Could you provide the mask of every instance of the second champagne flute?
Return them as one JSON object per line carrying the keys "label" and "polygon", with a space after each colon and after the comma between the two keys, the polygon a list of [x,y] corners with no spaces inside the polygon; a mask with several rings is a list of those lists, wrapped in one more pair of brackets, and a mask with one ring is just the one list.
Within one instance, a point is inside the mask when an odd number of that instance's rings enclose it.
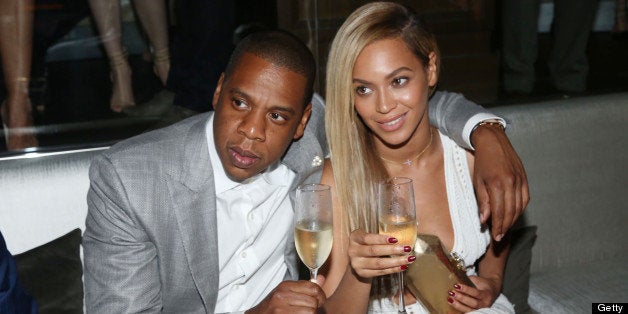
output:
{"label": "second champagne flute", "polygon": [[307,184],[298,187],[296,193],[295,216],[295,243],[298,255],[302,261],[310,270],[310,280],[316,282],[317,273],[319,268],[327,259],[331,251],[333,240],[333,213],[331,197],[331,190],[328,185],[318,184]]}
{"label": "second champagne flute", "polygon": [[[378,213],[379,233],[396,238],[398,243],[412,248],[415,244],[417,236],[417,226],[416,213],[412,180],[408,178],[398,177],[393,177],[380,182],[378,186]],[[399,300],[398,309],[399,313],[406,313],[404,301],[404,271],[398,273],[398,288]]]}

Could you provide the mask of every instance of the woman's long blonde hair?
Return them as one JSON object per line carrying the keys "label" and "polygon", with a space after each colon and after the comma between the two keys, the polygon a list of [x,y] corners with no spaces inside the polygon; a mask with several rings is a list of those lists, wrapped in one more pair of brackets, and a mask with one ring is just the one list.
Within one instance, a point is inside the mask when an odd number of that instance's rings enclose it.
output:
{"label": "woman's long blonde hair", "polygon": [[426,27],[423,21],[410,9],[402,5],[389,2],[373,2],[360,7],[350,15],[340,28],[332,43],[327,65],[326,98],[326,107],[325,120],[327,139],[330,148],[338,205],[345,214],[348,230],[361,228],[367,232],[377,233],[377,203],[376,194],[377,182],[389,176],[376,152],[372,139],[371,132],[361,120],[354,109],[354,92],[352,88],[352,75],[354,63],[364,47],[373,42],[389,38],[401,38],[425,67],[429,66],[429,55],[434,51],[438,66],[440,55],[434,36]]}

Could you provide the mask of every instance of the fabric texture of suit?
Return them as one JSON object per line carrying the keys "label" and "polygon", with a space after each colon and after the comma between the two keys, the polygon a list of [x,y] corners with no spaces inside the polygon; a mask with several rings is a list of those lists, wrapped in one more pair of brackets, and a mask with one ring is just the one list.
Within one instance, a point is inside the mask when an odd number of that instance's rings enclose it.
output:
{"label": "fabric texture of suit", "polygon": [[[90,168],[90,188],[88,194],[88,213],[83,241],[84,254],[85,301],[88,313],[125,313],[148,312],[185,313],[213,313],[216,303],[219,277],[215,187],[204,127],[211,112],[192,117],[169,127],[157,130],[123,141],[95,158]],[[315,96],[310,120],[302,138],[292,144],[281,161],[297,174],[289,193],[292,200],[296,185],[320,181],[323,160],[327,153],[324,125],[324,105],[320,96]],[[441,128],[460,131],[464,126],[455,124],[483,109],[460,105],[465,99],[456,94],[438,92],[432,99],[430,109],[435,121],[445,121],[454,125],[440,124]],[[285,251],[285,258],[288,268],[287,279],[297,279],[297,259],[293,241],[288,241]],[[451,115],[443,119],[442,114]]]}

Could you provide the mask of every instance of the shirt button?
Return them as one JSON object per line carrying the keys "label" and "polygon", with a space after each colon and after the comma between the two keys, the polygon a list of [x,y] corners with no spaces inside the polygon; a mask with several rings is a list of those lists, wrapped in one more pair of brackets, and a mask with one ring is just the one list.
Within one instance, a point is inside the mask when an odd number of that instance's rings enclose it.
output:
{"label": "shirt button", "polygon": [[247,257],[247,253],[245,252],[243,252],[240,254],[241,258],[246,258]]}
{"label": "shirt button", "polygon": [[255,220],[255,217],[254,213],[249,213],[248,215],[248,219],[251,220]]}

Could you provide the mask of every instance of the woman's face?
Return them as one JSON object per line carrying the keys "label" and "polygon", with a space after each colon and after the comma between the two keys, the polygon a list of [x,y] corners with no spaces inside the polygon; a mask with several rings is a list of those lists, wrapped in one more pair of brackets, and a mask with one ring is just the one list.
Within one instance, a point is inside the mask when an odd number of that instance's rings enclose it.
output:
{"label": "woman's face", "polygon": [[359,55],[354,65],[352,74],[355,110],[374,135],[376,140],[388,146],[395,146],[404,144],[413,136],[420,123],[429,123],[426,112],[430,86],[435,86],[437,79],[435,53],[430,53],[430,64],[426,66],[412,53],[401,39],[391,38],[376,41],[366,46]]}

